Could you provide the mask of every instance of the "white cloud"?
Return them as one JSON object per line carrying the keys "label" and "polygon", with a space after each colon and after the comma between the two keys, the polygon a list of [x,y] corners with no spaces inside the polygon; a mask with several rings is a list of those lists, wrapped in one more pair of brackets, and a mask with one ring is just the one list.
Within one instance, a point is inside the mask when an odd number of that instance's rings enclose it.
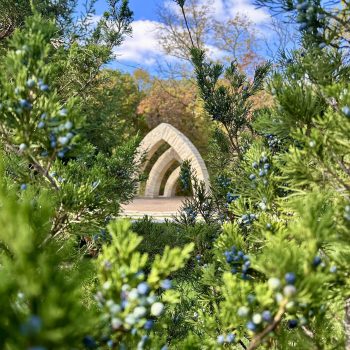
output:
{"label": "white cloud", "polygon": [[[246,16],[249,20],[258,25],[264,23],[268,22],[271,18],[268,12],[260,8],[255,7],[250,0],[213,0],[208,4],[213,11],[214,16],[219,20],[225,19],[226,20],[230,18],[234,17],[238,14]],[[202,3],[208,3],[208,0],[203,0]]]}
{"label": "white cloud", "polygon": [[247,0],[228,0],[230,1],[226,1],[229,12],[233,17],[237,14],[245,15],[247,18],[257,25],[269,22],[271,18],[271,17],[268,12],[260,8],[257,8],[253,5]]}
{"label": "white cloud", "polygon": [[214,17],[217,19],[221,19],[226,17],[227,13],[225,13],[225,1],[223,0],[214,0],[210,3],[211,9],[212,7]]}
{"label": "white cloud", "polygon": [[134,21],[132,25],[133,31],[132,37],[128,37],[125,41],[120,47],[115,50],[116,58],[121,61],[130,61],[138,64],[145,65],[151,65],[155,63],[158,56],[162,55],[161,49],[157,39],[157,30],[159,26],[159,23],[154,21],[148,20],[138,20]]}
{"label": "white cloud", "polygon": [[[199,4],[208,6],[211,12],[217,20],[227,20],[234,17],[238,14],[246,16],[255,24],[260,24],[268,22],[271,18],[268,12],[263,9],[255,7],[252,2],[254,0],[198,0]],[[164,0],[164,4],[168,9],[177,14],[181,14],[179,7],[173,0]]]}
{"label": "white cloud", "polygon": [[[204,4],[209,4],[210,8],[215,19],[219,21],[225,21],[233,18],[238,15],[247,17],[248,20],[253,24],[251,28],[255,36],[259,38],[264,38],[273,36],[273,32],[271,30],[271,23],[272,17],[268,12],[261,8],[257,8],[253,5],[252,0],[199,0]],[[216,57],[220,58],[220,53],[217,53]]]}
{"label": "white cloud", "polygon": [[164,0],[163,6],[172,12],[181,15],[181,10],[178,4],[176,4],[176,2],[172,0]]}
{"label": "white cloud", "polygon": [[[148,20],[137,20],[132,23],[133,33],[132,37],[127,38],[121,46],[115,50],[116,60],[131,62],[144,66],[151,66],[155,64],[158,59],[168,59],[173,60],[175,58],[165,55],[158,41],[157,33],[160,23],[156,21]],[[213,11],[213,15],[219,20],[226,20],[234,17],[238,14],[245,15],[255,24],[257,28],[261,28],[269,23],[271,18],[269,14],[262,9],[258,9],[253,6],[250,0],[210,0],[210,7]],[[208,44],[210,56],[216,59],[220,58],[223,54],[218,49]],[[174,5],[174,1],[165,0],[165,4],[170,7],[171,10],[175,11],[178,9]],[[209,0],[200,0],[207,4]]]}
{"label": "white cloud", "polygon": [[204,46],[207,51],[207,53],[210,58],[214,60],[219,60],[223,58],[224,58],[225,54],[226,53],[215,46],[208,44]]}

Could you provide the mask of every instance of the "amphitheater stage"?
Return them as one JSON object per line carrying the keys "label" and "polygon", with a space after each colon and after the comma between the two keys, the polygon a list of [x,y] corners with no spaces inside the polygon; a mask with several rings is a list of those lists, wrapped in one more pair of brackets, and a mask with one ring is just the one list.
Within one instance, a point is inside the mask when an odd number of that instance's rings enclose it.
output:
{"label": "amphitheater stage", "polygon": [[151,217],[158,221],[163,221],[167,219],[172,219],[173,216],[177,214],[180,208],[185,197],[180,197],[164,198],[160,197],[154,198],[145,198],[137,197],[130,203],[122,206],[122,211],[121,216],[130,218],[135,219],[140,219],[146,215]]}

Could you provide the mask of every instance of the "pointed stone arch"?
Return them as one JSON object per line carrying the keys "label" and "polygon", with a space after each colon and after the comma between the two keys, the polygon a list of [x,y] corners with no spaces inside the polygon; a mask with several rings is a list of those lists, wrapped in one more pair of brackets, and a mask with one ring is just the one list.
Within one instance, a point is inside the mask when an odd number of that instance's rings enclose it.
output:
{"label": "pointed stone arch", "polygon": [[162,180],[164,176],[174,162],[175,161],[181,162],[181,159],[177,153],[173,148],[170,148],[162,154],[158,159],[153,166],[151,170],[146,184],[145,193],[145,197],[155,198],[159,196],[160,189]]}
{"label": "pointed stone arch", "polygon": [[164,190],[164,197],[174,197],[176,193],[177,184],[179,179],[181,168],[180,166],[173,171],[167,180]]}
{"label": "pointed stone arch", "polygon": [[163,177],[174,161],[183,162],[181,161],[190,160],[192,168],[198,179],[204,182],[209,191],[209,175],[205,163],[197,149],[186,136],[174,127],[166,123],[162,123],[148,133],[142,141],[139,148],[139,154],[146,154],[146,164],[163,144],[167,143],[170,147],[167,151],[162,154],[153,166],[146,184],[145,192],[145,196],[150,197],[154,197],[159,196],[159,191]]}

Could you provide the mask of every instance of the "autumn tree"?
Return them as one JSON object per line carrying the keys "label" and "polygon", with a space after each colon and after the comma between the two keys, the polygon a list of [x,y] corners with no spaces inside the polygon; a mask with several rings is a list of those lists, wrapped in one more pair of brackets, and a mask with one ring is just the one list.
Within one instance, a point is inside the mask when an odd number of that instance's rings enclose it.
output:
{"label": "autumn tree", "polygon": [[186,80],[167,80],[155,79],[151,87],[146,93],[138,108],[138,113],[144,115],[148,127],[152,129],[163,122],[169,123],[181,131],[197,146],[200,151],[205,151],[209,134],[208,119],[205,114],[197,97],[196,87],[190,82]]}
{"label": "autumn tree", "polygon": [[[212,4],[208,1],[190,0],[184,4],[185,18],[175,4],[165,2],[158,10],[158,16],[161,23],[159,27],[159,41],[165,53],[191,65],[191,59],[190,50],[192,46],[205,50],[212,59],[218,60],[229,61],[233,58],[237,60],[242,69],[250,69],[259,62],[258,48],[256,36],[256,31],[253,24],[247,17],[238,14],[233,18],[218,18],[214,12]],[[189,35],[188,29],[189,27],[192,35]]]}
{"label": "autumn tree", "polygon": [[[203,50],[212,60],[222,62],[226,64],[233,58],[237,61],[240,70],[251,72],[253,67],[261,60],[257,52],[258,47],[256,37],[257,33],[252,22],[246,17],[238,14],[233,18],[219,18],[215,12],[213,6],[209,1],[191,0],[185,2],[182,10],[173,2],[165,2],[158,9],[158,15],[160,22],[158,33],[159,42],[165,53],[177,59],[175,65],[170,62],[162,62],[160,69],[163,75],[172,77],[167,83],[157,82],[157,93],[164,96],[165,100],[162,106],[178,104],[177,109],[183,111],[188,105],[186,92],[181,99],[174,98],[174,91],[181,91],[178,81],[179,77],[187,79],[190,84],[194,85],[194,67],[191,56],[191,48],[195,47]],[[211,127],[205,129],[205,134],[201,131],[187,133],[200,149],[219,131],[212,131],[215,124],[211,123]],[[188,124],[197,129],[196,123],[188,123],[188,118],[193,119],[193,113],[177,113],[171,115],[185,116],[186,120],[179,122],[183,117],[177,117],[174,123],[182,130],[189,130],[182,126]],[[164,118],[159,110],[157,100],[150,104],[152,112],[148,117],[156,121]],[[200,100],[197,89],[191,87],[192,102]],[[169,113],[166,113],[166,120],[169,120]],[[224,83],[222,78],[218,84]],[[172,112],[175,106],[171,106]],[[161,93],[161,89],[166,90]]]}

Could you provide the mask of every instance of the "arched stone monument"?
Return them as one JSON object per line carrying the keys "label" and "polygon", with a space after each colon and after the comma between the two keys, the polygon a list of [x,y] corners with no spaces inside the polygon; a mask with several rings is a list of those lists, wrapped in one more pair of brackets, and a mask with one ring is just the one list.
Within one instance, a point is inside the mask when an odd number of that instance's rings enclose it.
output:
{"label": "arched stone monument", "polygon": [[[154,198],[158,197],[163,179],[167,172],[176,161],[180,163],[186,160],[190,161],[193,171],[199,180],[204,181],[209,191],[209,175],[205,163],[197,149],[187,137],[174,127],[166,123],[162,123],[148,133],[142,141],[139,148],[139,154],[146,154],[146,164],[165,142],[171,147],[163,153],[154,164],[149,174],[145,189],[144,196],[150,198]],[[180,167],[175,169],[166,182],[163,197],[171,197],[175,195],[177,182],[180,172]]]}

